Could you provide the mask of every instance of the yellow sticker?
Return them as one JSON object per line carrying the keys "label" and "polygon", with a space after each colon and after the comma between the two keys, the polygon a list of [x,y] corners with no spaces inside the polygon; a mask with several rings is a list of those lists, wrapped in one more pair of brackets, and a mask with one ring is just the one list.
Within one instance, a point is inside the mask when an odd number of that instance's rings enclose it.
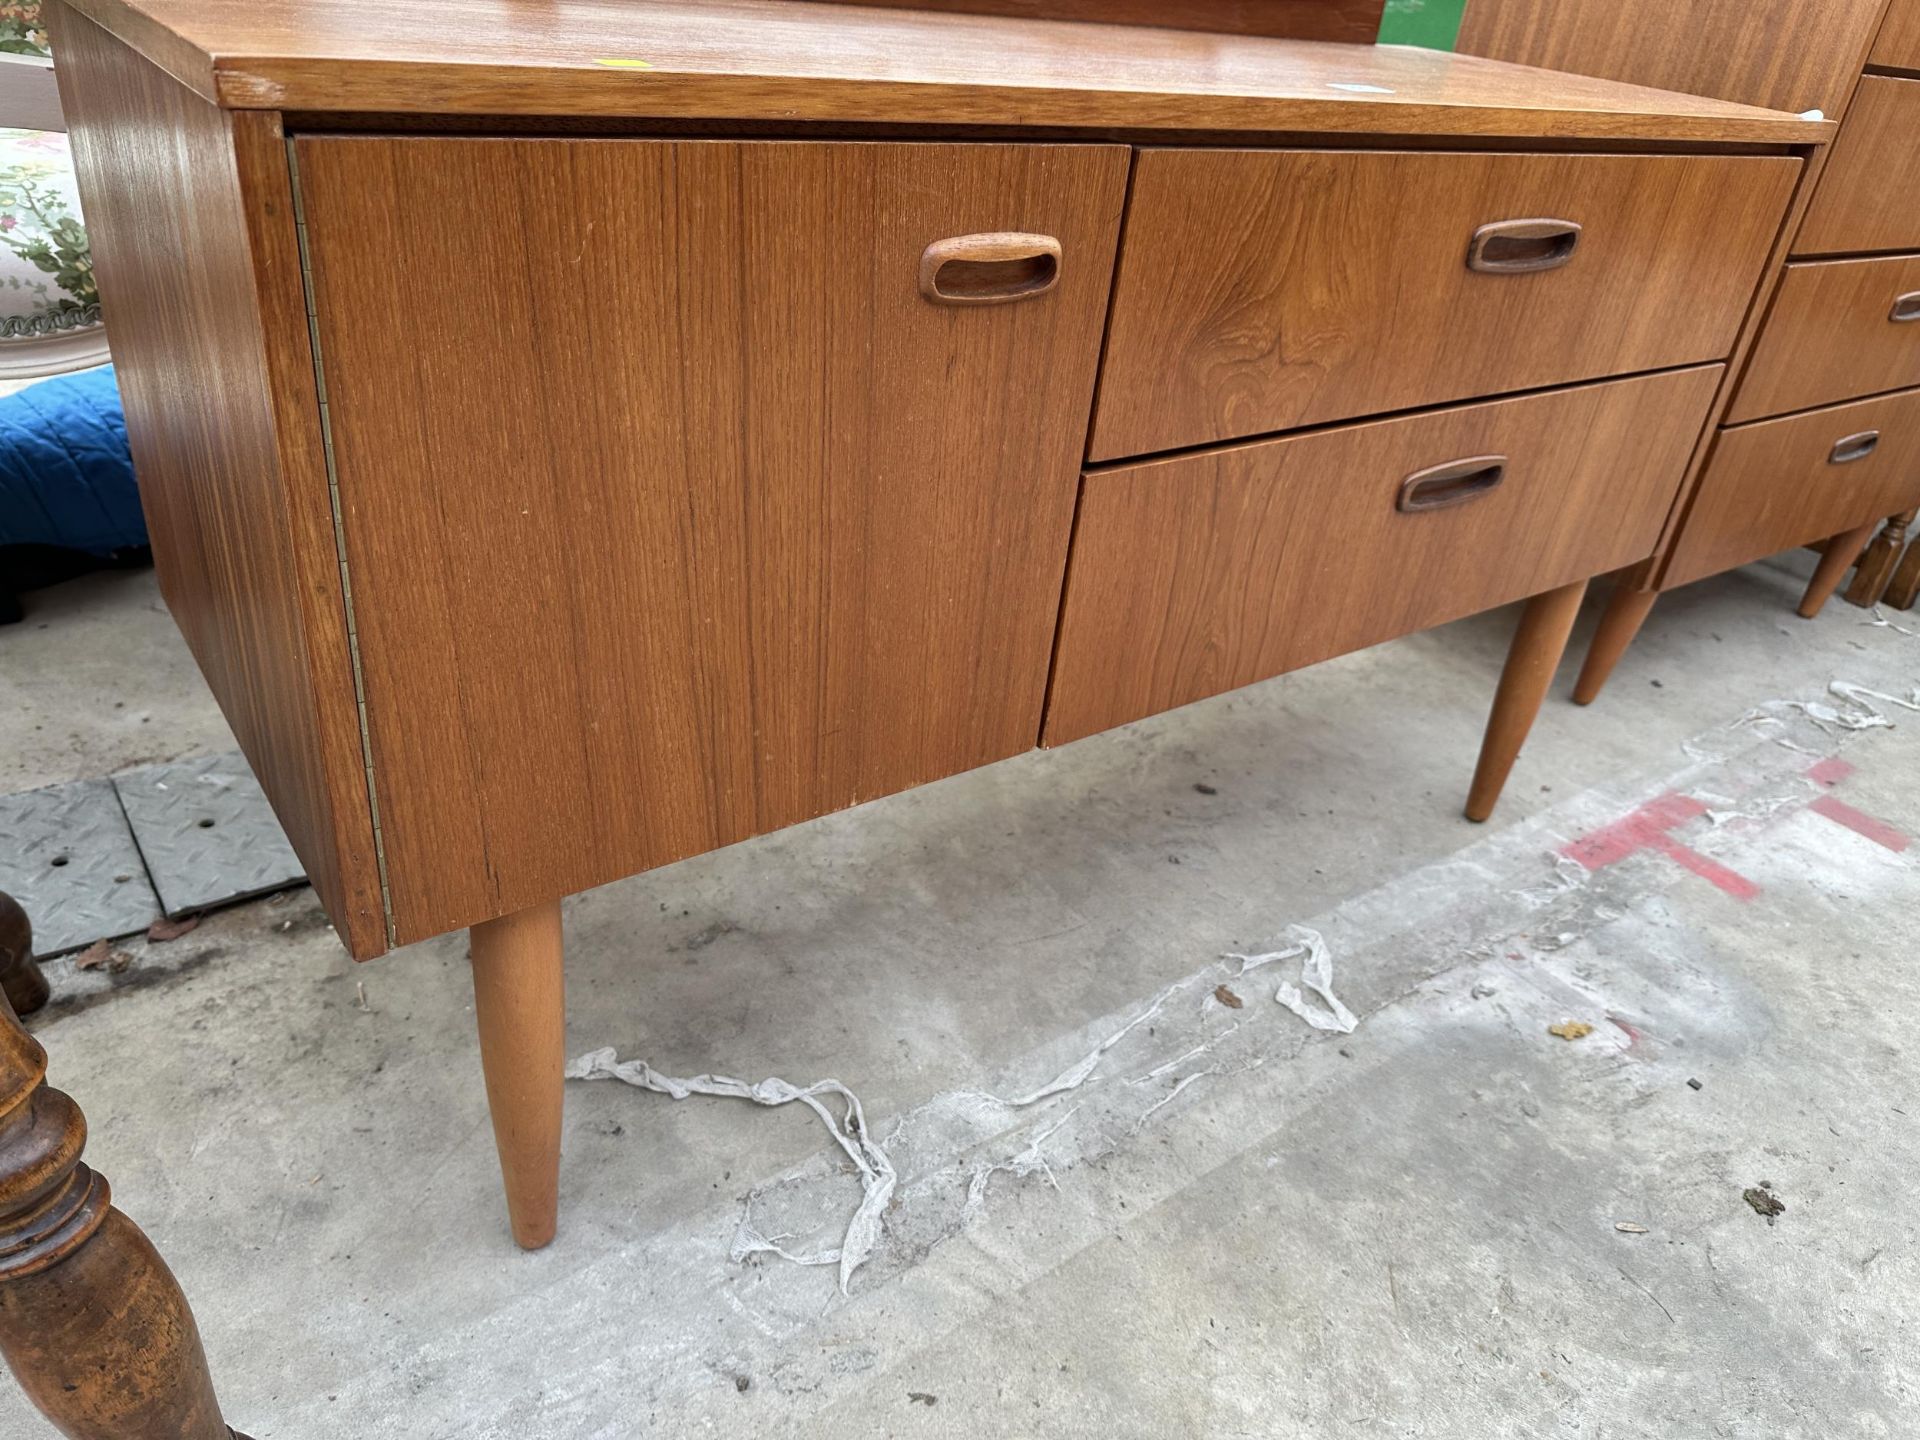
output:
{"label": "yellow sticker", "polygon": [[595,59],[594,63],[604,67],[634,69],[648,69],[653,68],[650,62],[635,58],[621,57],[604,57]]}

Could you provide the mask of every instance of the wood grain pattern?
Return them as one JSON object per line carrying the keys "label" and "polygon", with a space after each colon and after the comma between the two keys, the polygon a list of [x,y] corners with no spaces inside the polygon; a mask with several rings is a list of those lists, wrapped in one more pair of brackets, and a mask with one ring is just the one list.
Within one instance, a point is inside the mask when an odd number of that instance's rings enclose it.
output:
{"label": "wood grain pattern", "polygon": [[211,107],[86,20],[50,6],[64,102],[140,488],[163,595],[343,941],[361,959],[386,949],[386,933],[302,294],[290,190],[277,116],[234,116]]}
{"label": "wood grain pattern", "polygon": [[1490,818],[1557,671],[1589,583],[1583,578],[1530,598],[1524,609],[1499,680],[1464,812],[1467,819],[1481,823]]}
{"label": "wood grain pattern", "polygon": [[1796,112],[1817,108],[1834,117],[1841,114],[1873,39],[1884,0],[1691,0],[1683,5],[1664,0],[1627,4],[1609,0],[1469,0],[1457,42],[1464,52],[1555,70],[1563,70]]}
{"label": "wood grain pattern", "polygon": [[0,891],[0,994],[16,1015],[23,1017],[42,1008],[50,997],[50,987],[34,956],[31,923],[23,910],[11,896]]}
{"label": "wood grain pattern", "polygon": [[[1419,49],[1206,35],[1193,32],[771,0],[663,0],[638,7],[626,0],[369,0],[346,11],[330,0],[74,0],[189,84],[225,106],[293,111],[688,117],[748,119],[1304,132],[1821,143],[1833,127],[1747,106]],[[646,68],[604,66],[603,59],[644,61]]]}
{"label": "wood grain pattern", "polygon": [[1882,604],[1902,612],[1912,610],[1920,596],[1920,539],[1909,545],[1895,567],[1892,577],[1883,593]]}
{"label": "wood grain pattern", "polygon": [[[890,8],[1160,27],[1173,20],[1181,30],[1364,44],[1376,41],[1385,0],[1186,0],[1172,16],[1163,0],[891,0]],[[873,0],[833,0],[837,3],[871,4]]]}
{"label": "wood grain pattern", "polygon": [[1889,588],[1901,555],[1906,549],[1909,529],[1916,518],[1916,510],[1910,509],[1888,518],[1861,555],[1845,596],[1848,603],[1863,608],[1871,608],[1879,603]]}
{"label": "wood grain pattern", "polygon": [[1659,592],[1623,583],[1615,585],[1591,641],[1571,697],[1576,704],[1587,705],[1597,699],[1614,669],[1638,633],[1659,596]]}
{"label": "wood grain pattern", "polygon": [[[1920,501],[1920,389],[1721,431],[1689,517],[1675,544],[1660,587],[1670,588],[1876,521]],[[1837,439],[1871,429],[1881,432],[1876,452],[1864,459],[1836,466],[1828,459]]]}
{"label": "wood grain pattern", "polygon": [[1831,146],[1820,146],[1810,154],[1803,165],[1784,216],[1762,271],[1762,277],[1742,320],[1709,413],[1690,458],[1685,476],[1653,553],[1647,559],[1613,577],[1615,585],[1635,589],[1657,588],[1659,573],[1690,508],[1723,417],[1733,397],[1739,375],[1764,331],[1765,318],[1787,263],[1789,250],[1822,176]]}
{"label": "wood grain pattern", "polygon": [[[1476,396],[1725,357],[1757,283],[1800,166],[1787,158],[1434,154],[1176,149],[1138,155],[1090,455],[1107,459]],[[1519,217],[1555,217],[1584,226],[1572,261],[1551,271],[1512,275],[1475,274],[1464,264],[1470,237],[1484,223]]]}
{"label": "wood grain pattern", "polygon": [[521,1249],[541,1249],[555,1238],[558,1218],[558,1186],[564,1104],[565,1028],[564,943],[560,901],[556,900],[473,926],[470,951],[482,1065],[512,1234]]}
{"label": "wood grain pattern", "polygon": [[1892,0],[1869,57],[1870,63],[1895,69],[1920,71],[1920,0]]}
{"label": "wood grain pattern", "polygon": [[[1664,518],[1719,376],[1710,366],[1226,448],[1086,476],[1044,741],[1056,744],[1630,563],[1648,552]],[[1395,509],[1403,477],[1431,465],[1471,455],[1504,455],[1508,470],[1499,488],[1459,506],[1411,516]]]}
{"label": "wood grain pattern", "polygon": [[1824,176],[1793,246],[1795,256],[1851,252],[1920,249],[1920,121],[1920,80],[1869,75],[1861,80],[1841,133],[1833,145]]}
{"label": "wood grain pattern", "polygon": [[[298,149],[395,922],[403,941],[487,918],[1022,751],[1035,742],[1128,158],[1121,147],[313,138]],[[1062,242],[1059,283],[1015,304],[930,305],[917,291],[920,256],[941,236],[998,231],[1042,232]]]}
{"label": "wood grain pattern", "polygon": [[1860,524],[1847,531],[1829,538],[1819,562],[1796,609],[1801,618],[1816,619],[1842,580],[1860,557],[1879,522],[1876,518]]}
{"label": "wood grain pattern", "polygon": [[[1766,324],[1727,416],[1729,424],[1820,406],[1920,384],[1920,257],[1905,257],[1797,263],[1787,266]],[[1915,319],[1899,321],[1890,318],[1897,298],[1912,294]]]}
{"label": "wood grain pattern", "polygon": [[144,1235],[111,1204],[108,1182],[81,1161],[88,1125],[72,1098],[45,1085],[47,1055],[0,999],[0,1237],[0,1354],[28,1397],[62,1435],[90,1440],[237,1440],[224,1425],[192,1312],[172,1274]]}

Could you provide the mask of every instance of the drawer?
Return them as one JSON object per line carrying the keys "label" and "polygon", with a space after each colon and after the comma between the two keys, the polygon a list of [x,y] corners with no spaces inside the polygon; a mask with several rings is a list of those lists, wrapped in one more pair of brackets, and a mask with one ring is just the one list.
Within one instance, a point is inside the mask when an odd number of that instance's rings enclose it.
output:
{"label": "drawer", "polygon": [[[1660,584],[1668,588],[1819,540],[1920,503],[1920,389],[1722,430]],[[1841,441],[1876,432],[1877,440],[1869,454],[1837,464],[1833,457]]]}
{"label": "drawer", "polygon": [[1899,69],[1920,70],[1920,0],[1893,0],[1869,58],[1869,63]]}
{"label": "drawer", "polygon": [[[1043,743],[1059,743],[1642,559],[1657,541],[1717,384],[1721,367],[1707,366],[1172,457],[1085,476]],[[1468,472],[1453,480],[1437,469],[1453,462]]]}
{"label": "drawer", "polygon": [[1920,249],[1920,143],[1920,81],[1871,75],[1861,79],[1792,250],[1795,255]]}
{"label": "drawer", "polygon": [[[1090,456],[1111,459],[1509,391],[1725,358],[1774,242],[1800,162],[1778,157],[1467,154],[1156,149],[1141,152],[1136,163]],[[1469,251],[1482,227],[1546,216],[1581,226],[1573,240],[1493,234],[1475,269]]]}
{"label": "drawer", "polygon": [[1727,419],[1735,423],[1920,385],[1920,255],[1889,258],[1795,263],[1787,266],[1771,310]]}

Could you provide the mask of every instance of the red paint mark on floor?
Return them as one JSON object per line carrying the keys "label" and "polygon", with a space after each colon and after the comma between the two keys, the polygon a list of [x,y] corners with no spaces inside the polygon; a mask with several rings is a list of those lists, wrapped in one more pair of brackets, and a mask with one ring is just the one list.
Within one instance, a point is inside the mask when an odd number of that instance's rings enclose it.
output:
{"label": "red paint mark on floor", "polygon": [[[1911,843],[1910,838],[1890,823],[1862,811],[1832,795],[1821,795],[1809,803],[1809,809],[1897,853],[1906,851]],[[1810,767],[1806,775],[1816,783],[1831,788],[1856,773],[1856,767],[1840,757],[1830,757]]]}
{"label": "red paint mark on floor", "polygon": [[1856,767],[1845,759],[1835,756],[1820,761],[1809,768],[1806,775],[1815,782],[1823,786],[1831,787],[1855,773]]}
{"label": "red paint mark on floor", "polygon": [[1742,900],[1749,900],[1760,894],[1760,887],[1749,879],[1704,855],[1667,838],[1657,848],[1684,868],[1706,880],[1725,893]]}
{"label": "red paint mark on floor", "polygon": [[1832,795],[1820,795],[1810,802],[1809,809],[1897,853],[1906,851],[1911,843],[1909,837],[1888,822],[1867,814]]}
{"label": "red paint mark on floor", "polygon": [[1629,1052],[1639,1049],[1643,1040],[1642,1034],[1635,1026],[1615,1015],[1609,1014],[1606,1018],[1628,1038],[1628,1044],[1626,1048]]}
{"label": "red paint mark on floor", "polygon": [[1671,831],[1706,814],[1707,806],[1696,798],[1669,791],[1644,804],[1626,816],[1566,845],[1560,852],[1591,871],[1607,867],[1642,851],[1658,852],[1737,899],[1750,900],[1759,894],[1759,887],[1745,877],[1673,838]]}
{"label": "red paint mark on floor", "polygon": [[1704,803],[1676,792],[1667,792],[1644,804],[1625,817],[1576,840],[1564,848],[1563,852],[1591,870],[1615,863],[1640,850],[1654,847],[1671,829],[1707,813]]}

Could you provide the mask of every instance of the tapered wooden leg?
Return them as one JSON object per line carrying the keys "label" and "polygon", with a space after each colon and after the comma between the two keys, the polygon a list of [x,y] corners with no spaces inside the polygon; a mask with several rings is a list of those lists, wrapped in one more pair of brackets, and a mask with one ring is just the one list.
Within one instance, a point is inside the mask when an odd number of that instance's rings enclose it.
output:
{"label": "tapered wooden leg", "polygon": [[1850,603],[1863,608],[1869,608],[1880,603],[1891,582],[1896,567],[1906,547],[1908,530],[1918,512],[1911,510],[1889,517],[1860,556],[1852,581],[1843,596]]}
{"label": "tapered wooden leg", "polygon": [[80,1440],[228,1440],[192,1312],[171,1272],[139,1228],[111,1207],[108,1182],[81,1162],[86,1123],[73,1099],[45,1085],[46,1053],[20,1026],[9,1007],[0,1002],[0,1353],[29,1398],[61,1434]]}
{"label": "tapered wooden leg", "polygon": [[1658,592],[1617,586],[1613,591],[1588,650],[1572,696],[1576,704],[1587,705],[1597,698],[1616,665],[1637,634],[1658,597]]}
{"label": "tapered wooden leg", "polygon": [[25,1016],[43,1007],[51,994],[49,986],[33,956],[31,925],[25,913],[11,896],[0,892],[0,990],[17,1016]]}
{"label": "tapered wooden leg", "polygon": [[564,1041],[563,945],[560,903],[554,901],[471,927],[470,939],[481,1056],[513,1237],[524,1249],[538,1249],[550,1243],[556,1232],[563,1097]]}
{"label": "tapered wooden leg", "polygon": [[1798,612],[1804,618],[1815,618],[1861,553],[1880,523],[1873,521],[1829,540],[1799,605]]}
{"label": "tapered wooden leg", "polygon": [[1513,764],[1536,717],[1563,653],[1588,584],[1584,580],[1536,596],[1527,603],[1502,673],[1465,811],[1469,820],[1486,821],[1496,805]]}
{"label": "tapered wooden leg", "polygon": [[1908,548],[1896,567],[1882,599],[1883,604],[1902,611],[1911,610],[1920,596],[1920,539],[1916,539]]}

